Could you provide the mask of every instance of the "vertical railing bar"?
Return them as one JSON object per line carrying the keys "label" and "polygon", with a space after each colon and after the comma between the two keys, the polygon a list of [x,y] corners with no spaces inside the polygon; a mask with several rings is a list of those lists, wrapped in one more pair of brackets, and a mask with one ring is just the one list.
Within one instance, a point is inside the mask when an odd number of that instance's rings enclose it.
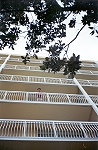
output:
{"label": "vertical railing bar", "polygon": [[91,74],[94,74],[92,73],[94,72],[90,71]]}
{"label": "vertical railing bar", "polygon": [[17,69],[17,65],[15,65],[15,69]]}
{"label": "vertical railing bar", "polygon": [[41,136],[42,133],[41,126],[41,122],[40,121],[39,130],[40,138],[42,135]]}
{"label": "vertical railing bar", "polygon": [[11,136],[10,130],[11,122],[9,120],[9,136]]}
{"label": "vertical railing bar", "polygon": [[28,70],[30,71],[30,65]]}
{"label": "vertical railing bar", "polygon": [[11,82],[13,78],[13,75],[11,75],[11,80],[10,78]]}
{"label": "vertical railing bar", "polygon": [[18,132],[19,132],[18,136],[20,137],[24,137],[24,123],[23,122],[19,122]]}
{"label": "vertical railing bar", "polygon": [[35,132],[36,134],[35,127],[35,121],[34,124],[34,138],[35,136]]}
{"label": "vertical railing bar", "polygon": [[14,125],[13,129],[14,127],[14,137],[15,135],[15,122]]}
{"label": "vertical railing bar", "polygon": [[52,124],[54,132],[54,137],[57,137],[55,126],[55,125],[54,121]]}
{"label": "vertical railing bar", "polygon": [[26,92],[26,101],[28,101],[28,92]]}
{"label": "vertical railing bar", "polygon": [[32,137],[32,122],[30,122],[31,134],[30,136]]}
{"label": "vertical railing bar", "polygon": [[3,98],[4,101],[6,98],[6,96],[8,92],[6,90]]}
{"label": "vertical railing bar", "polygon": [[41,137],[44,137],[44,126],[42,121],[41,124]]}
{"label": "vertical railing bar", "polygon": [[18,135],[18,131],[19,125],[19,121],[17,121],[17,137]]}
{"label": "vertical railing bar", "polygon": [[24,121],[24,135],[22,136],[26,137],[26,121]]}
{"label": "vertical railing bar", "polygon": [[11,137],[13,132],[12,131],[13,124],[12,126],[13,122],[11,122]]}
{"label": "vertical railing bar", "polygon": [[6,121],[5,128],[5,136],[7,136],[7,123]]}
{"label": "vertical railing bar", "polygon": [[[4,136],[4,124],[2,125],[2,136]],[[3,122],[4,123],[4,122]]]}
{"label": "vertical railing bar", "polygon": [[73,103],[70,101],[69,95],[67,93],[66,95],[69,101],[69,103]]}
{"label": "vertical railing bar", "polygon": [[87,80],[90,85],[92,85],[89,80]]}
{"label": "vertical railing bar", "polygon": [[60,78],[59,80],[62,85],[62,80]]}
{"label": "vertical railing bar", "polygon": [[47,92],[47,99],[49,103],[50,101],[49,92],[48,94]]}
{"label": "vertical railing bar", "polygon": [[38,138],[38,122],[36,122],[36,134]]}
{"label": "vertical railing bar", "polygon": [[4,121],[3,128],[3,136],[5,136],[5,130],[4,129],[5,123]]}
{"label": "vertical railing bar", "polygon": [[30,76],[26,77],[28,78],[28,82],[30,82]]}
{"label": "vertical railing bar", "polygon": [[1,120],[2,125],[0,126],[1,128],[1,136],[3,136],[3,122]]}
{"label": "vertical railing bar", "polygon": [[44,76],[44,83],[46,83],[46,80]]}
{"label": "vertical railing bar", "polygon": [[83,131],[85,138],[89,138],[88,137],[86,133],[82,124],[81,122],[80,125],[80,126]]}
{"label": "vertical railing bar", "polygon": [[23,132],[22,134],[23,130],[22,132],[22,126],[21,122],[18,122],[18,135],[19,137],[23,136]]}

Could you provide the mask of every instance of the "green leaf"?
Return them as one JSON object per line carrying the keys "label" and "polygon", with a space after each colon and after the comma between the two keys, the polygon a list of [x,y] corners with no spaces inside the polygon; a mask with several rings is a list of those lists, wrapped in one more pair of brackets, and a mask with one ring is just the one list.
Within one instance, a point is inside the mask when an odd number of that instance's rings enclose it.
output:
{"label": "green leaf", "polygon": [[94,30],[89,34],[93,35],[95,33]]}

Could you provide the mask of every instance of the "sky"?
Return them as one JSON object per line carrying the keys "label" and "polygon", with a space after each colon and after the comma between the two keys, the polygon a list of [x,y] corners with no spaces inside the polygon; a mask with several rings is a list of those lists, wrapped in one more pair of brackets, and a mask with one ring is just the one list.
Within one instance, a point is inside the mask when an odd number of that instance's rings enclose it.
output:
{"label": "sky", "polygon": [[[98,61],[98,37],[97,39],[96,35],[92,35],[92,36],[90,35],[91,29],[89,29],[87,25],[86,25],[82,31],[80,33],[74,42],[70,44],[68,51],[68,54],[69,58],[71,57],[74,52],[76,56],[79,55],[80,55],[80,59],[83,60],[87,60]],[[69,28],[67,25],[66,33],[66,37],[62,39],[63,41],[63,43],[68,44],[73,38],[74,40],[74,38],[79,30],[82,26],[81,21],[80,23],[81,17],[80,15],[77,15],[77,23],[75,28]],[[25,45],[25,41],[24,37],[21,37],[17,43],[16,47],[15,45],[15,50],[11,50],[7,48],[3,49],[5,50],[0,51],[0,53],[5,53],[9,54],[7,53],[13,54],[24,55],[26,54]],[[38,54],[39,57],[44,57],[48,56],[48,53],[44,50],[39,53]],[[73,16],[72,15],[67,19],[67,23],[66,21],[64,22],[68,24],[68,20],[69,22],[71,18],[72,19]],[[48,47],[47,48],[48,50]]]}
{"label": "sky", "polygon": [[[69,47],[68,54],[69,58],[74,53],[77,55],[75,56],[80,55],[80,59],[85,60],[94,60],[98,61],[98,39],[95,35],[91,36],[90,34],[91,30],[87,27],[89,26],[85,26],[85,27],[80,33],[76,40],[72,43],[71,43]],[[25,41],[23,37],[20,38],[22,39],[20,39],[15,47],[15,50],[13,50],[6,48],[4,50],[0,51],[0,53],[6,53],[15,54],[24,55],[26,54],[25,45]],[[75,29],[70,29],[67,31],[67,35],[63,40],[64,43],[65,41],[65,44],[68,44],[75,36],[79,30],[79,28]],[[44,56],[49,55],[43,50],[42,52],[38,53],[38,56]]]}

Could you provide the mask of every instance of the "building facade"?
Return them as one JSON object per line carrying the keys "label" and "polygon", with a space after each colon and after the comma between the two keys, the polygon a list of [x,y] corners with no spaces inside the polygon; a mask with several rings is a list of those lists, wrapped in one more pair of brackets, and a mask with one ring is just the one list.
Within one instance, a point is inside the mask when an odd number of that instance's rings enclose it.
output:
{"label": "building facade", "polygon": [[43,60],[42,58],[37,59],[31,59],[30,63],[27,63],[27,65],[24,65],[20,56],[10,55],[5,55],[1,54],[0,57],[0,112],[0,150],[6,149],[7,150],[29,150],[34,149],[39,150],[43,149],[50,150],[50,149],[57,150],[74,150],[78,149],[80,150],[84,149],[89,150],[98,150],[98,62],[86,61],[82,61],[82,67],[77,73],[74,79],[69,79],[64,76],[62,72],[57,73],[55,74],[41,71],[39,66],[42,64]]}

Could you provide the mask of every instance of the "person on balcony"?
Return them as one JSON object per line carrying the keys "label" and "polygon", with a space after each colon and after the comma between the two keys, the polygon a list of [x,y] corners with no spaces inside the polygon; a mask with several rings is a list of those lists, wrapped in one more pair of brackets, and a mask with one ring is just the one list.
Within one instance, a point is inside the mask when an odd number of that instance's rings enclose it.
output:
{"label": "person on balcony", "polygon": [[37,91],[38,92],[37,95],[37,101],[42,101],[42,97],[41,88],[38,88]]}

